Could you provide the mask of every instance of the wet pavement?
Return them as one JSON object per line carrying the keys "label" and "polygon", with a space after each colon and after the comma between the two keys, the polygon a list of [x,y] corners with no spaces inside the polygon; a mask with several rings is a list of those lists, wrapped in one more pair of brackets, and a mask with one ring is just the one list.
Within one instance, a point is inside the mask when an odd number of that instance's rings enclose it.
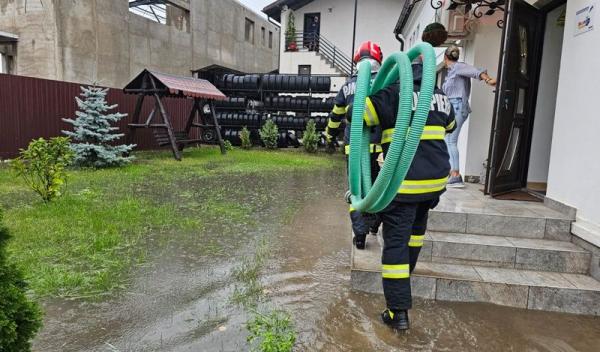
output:
{"label": "wet pavement", "polygon": [[[600,318],[512,309],[483,304],[438,302],[417,300],[411,313],[412,329],[402,335],[388,330],[377,318],[384,305],[383,296],[355,292],[350,289],[350,230],[346,206],[341,199],[344,192],[343,172],[334,172],[306,172],[301,174],[268,176],[241,180],[229,179],[241,193],[232,195],[242,204],[253,203],[256,209],[252,219],[235,224],[215,217],[201,233],[182,233],[165,241],[159,234],[150,236],[146,244],[149,249],[148,263],[132,273],[130,285],[114,297],[104,300],[52,300],[45,303],[46,317],[45,326],[33,345],[36,351],[246,351],[245,309],[230,302],[238,284],[232,277],[232,270],[243,263],[243,257],[252,257],[257,239],[266,238],[272,254],[261,278],[266,298],[262,305],[283,308],[291,313],[298,335],[296,351],[598,351],[600,344]],[[272,197],[258,196],[267,188]]]}

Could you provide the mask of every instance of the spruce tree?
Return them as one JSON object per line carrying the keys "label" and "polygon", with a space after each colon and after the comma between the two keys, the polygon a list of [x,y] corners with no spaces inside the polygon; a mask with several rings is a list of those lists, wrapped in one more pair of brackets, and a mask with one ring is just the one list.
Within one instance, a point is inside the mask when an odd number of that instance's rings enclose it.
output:
{"label": "spruce tree", "polygon": [[128,115],[119,113],[108,113],[108,111],[115,109],[117,105],[109,106],[106,101],[107,90],[94,86],[82,87],[81,98],[75,97],[79,109],[76,113],[76,119],[62,119],[74,126],[74,131],[62,131],[65,135],[69,136],[73,142],[71,147],[75,153],[74,164],[79,166],[100,168],[104,167],[119,166],[130,162],[133,157],[123,155],[131,151],[136,145],[114,145],[113,143],[125,135],[121,133],[114,133],[120,128],[110,126]]}

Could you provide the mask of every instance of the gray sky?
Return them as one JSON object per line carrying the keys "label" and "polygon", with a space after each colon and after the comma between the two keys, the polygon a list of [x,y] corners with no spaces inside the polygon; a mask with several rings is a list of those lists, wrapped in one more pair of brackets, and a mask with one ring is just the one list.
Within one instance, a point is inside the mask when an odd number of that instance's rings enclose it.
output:
{"label": "gray sky", "polygon": [[275,1],[273,0],[237,0],[242,3],[246,6],[252,9],[258,13],[264,16],[264,13],[262,13],[262,9],[269,4]]}

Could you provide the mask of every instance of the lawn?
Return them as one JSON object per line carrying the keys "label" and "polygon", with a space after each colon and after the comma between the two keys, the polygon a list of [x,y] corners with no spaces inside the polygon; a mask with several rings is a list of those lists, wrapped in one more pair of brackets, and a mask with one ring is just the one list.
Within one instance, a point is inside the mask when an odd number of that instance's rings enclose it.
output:
{"label": "lawn", "polygon": [[[45,204],[17,178],[9,168],[0,166],[0,205],[4,210],[6,223],[13,237],[8,247],[11,257],[25,273],[33,294],[38,296],[78,297],[108,294],[126,284],[126,274],[138,264],[143,263],[148,254],[148,238],[167,238],[182,232],[198,233],[204,228],[206,219],[215,218],[226,219],[234,226],[236,222],[246,219],[261,205],[259,201],[240,201],[240,189],[247,187],[256,191],[256,185],[252,184],[256,176],[277,173],[292,175],[297,172],[343,167],[341,159],[322,155],[311,155],[294,151],[249,151],[235,150],[222,157],[216,148],[187,149],[182,162],[173,161],[170,152],[143,152],[136,154],[137,160],[132,164],[123,168],[98,170],[73,170],[69,172],[68,187],[64,195],[50,204]],[[207,243],[204,250],[219,250],[218,246]],[[217,182],[225,179],[233,182]]]}

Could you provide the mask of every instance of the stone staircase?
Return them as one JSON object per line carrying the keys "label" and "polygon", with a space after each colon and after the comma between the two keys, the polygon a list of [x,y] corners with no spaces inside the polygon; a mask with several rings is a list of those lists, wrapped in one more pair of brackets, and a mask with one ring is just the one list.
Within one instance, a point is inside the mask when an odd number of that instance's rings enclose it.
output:
{"label": "stone staircase", "polygon": [[[429,299],[466,302],[484,302],[519,308],[596,315],[600,315],[600,282],[588,275],[591,262],[591,254],[571,242],[570,226],[573,219],[546,207],[541,203],[501,201],[485,197],[473,184],[462,190],[449,190],[444,196],[439,206],[430,215],[429,228],[417,267],[411,279],[413,295]],[[381,236],[369,236],[366,251],[353,250],[351,280],[354,289],[373,293],[382,293],[380,268],[381,246]]]}

